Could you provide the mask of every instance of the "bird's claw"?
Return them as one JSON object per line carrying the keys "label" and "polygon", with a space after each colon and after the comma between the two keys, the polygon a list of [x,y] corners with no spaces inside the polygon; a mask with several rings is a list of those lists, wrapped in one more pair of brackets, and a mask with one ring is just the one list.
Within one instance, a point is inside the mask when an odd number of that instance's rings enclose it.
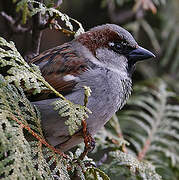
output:
{"label": "bird's claw", "polygon": [[88,132],[84,138],[85,148],[88,152],[92,152],[94,150],[95,146],[95,141],[93,137],[92,137]]}
{"label": "bird's claw", "polygon": [[89,153],[87,152],[92,152],[94,150],[95,146],[95,141],[94,139],[88,131],[87,128],[87,124],[85,120],[83,120],[82,123],[83,131],[83,135],[85,146],[83,153],[80,155],[80,159],[82,159]]}

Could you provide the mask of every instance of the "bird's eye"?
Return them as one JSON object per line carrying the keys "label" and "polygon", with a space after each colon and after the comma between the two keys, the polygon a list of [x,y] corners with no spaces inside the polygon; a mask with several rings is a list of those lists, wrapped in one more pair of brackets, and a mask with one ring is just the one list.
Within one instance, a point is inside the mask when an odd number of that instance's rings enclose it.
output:
{"label": "bird's eye", "polygon": [[109,45],[110,48],[114,51],[120,54],[126,54],[130,51],[131,47],[125,42],[110,42]]}
{"label": "bird's eye", "polygon": [[110,42],[109,45],[109,47],[115,51],[116,52],[120,52],[122,49],[122,45],[119,43]]}

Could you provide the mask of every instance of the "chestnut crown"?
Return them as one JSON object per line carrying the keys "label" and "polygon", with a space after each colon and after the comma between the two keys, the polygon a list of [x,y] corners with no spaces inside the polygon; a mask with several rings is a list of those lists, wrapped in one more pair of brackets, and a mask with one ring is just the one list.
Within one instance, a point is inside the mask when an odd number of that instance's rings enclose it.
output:
{"label": "chestnut crown", "polygon": [[97,49],[100,48],[107,48],[114,51],[116,53],[126,56],[129,61],[133,63],[138,62],[136,61],[147,59],[153,57],[155,57],[155,55],[149,51],[139,46],[133,37],[128,31],[117,25],[113,24],[106,24],[104,25],[98,26],[91,29],[85,33],[77,37],[76,40],[82,44],[86,47],[95,55]]}

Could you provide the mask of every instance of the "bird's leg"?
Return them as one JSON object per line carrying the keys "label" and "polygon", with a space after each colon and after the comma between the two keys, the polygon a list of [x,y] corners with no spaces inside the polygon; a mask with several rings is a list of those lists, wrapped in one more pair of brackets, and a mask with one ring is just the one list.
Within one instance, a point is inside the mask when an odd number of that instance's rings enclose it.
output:
{"label": "bird's leg", "polygon": [[85,149],[89,152],[93,151],[93,150],[95,147],[95,140],[94,139],[88,131],[87,128],[87,124],[85,120],[82,121],[83,130],[83,134],[85,146]]}
{"label": "bird's leg", "polygon": [[82,124],[83,130],[82,128],[83,134],[83,135],[85,146],[83,153],[80,155],[80,158],[81,160],[85,158],[84,157],[89,153],[87,152],[91,152],[95,147],[95,141],[94,139],[88,131],[87,129],[87,125],[86,120],[82,120]]}

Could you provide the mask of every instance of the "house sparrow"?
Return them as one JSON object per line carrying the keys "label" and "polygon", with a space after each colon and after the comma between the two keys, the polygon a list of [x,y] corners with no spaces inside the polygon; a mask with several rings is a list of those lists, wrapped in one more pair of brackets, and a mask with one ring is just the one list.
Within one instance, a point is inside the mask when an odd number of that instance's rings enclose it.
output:
{"label": "house sparrow", "polygon": [[[156,56],[149,51],[139,46],[130,33],[124,29],[117,25],[111,24],[106,24],[95,27],[88,31],[78,36],[72,41],[48,50],[31,60],[31,63],[38,65],[44,77],[49,84],[62,94],[69,100],[76,104],[84,105],[84,86],[89,86],[92,91],[91,96],[89,97],[87,106],[92,112],[86,120],[88,132],[93,135],[108,121],[117,110],[122,108],[131,93],[132,87],[132,82],[131,77],[134,70],[136,62]],[[41,113],[42,127],[46,138],[49,143],[62,151],[66,151],[83,141],[82,128],[72,136],[69,135],[68,128],[64,123],[66,119],[59,116],[57,110],[56,112],[50,104],[59,98],[51,97],[50,92],[46,92],[41,96],[39,101],[33,102],[33,104],[37,106]]]}

